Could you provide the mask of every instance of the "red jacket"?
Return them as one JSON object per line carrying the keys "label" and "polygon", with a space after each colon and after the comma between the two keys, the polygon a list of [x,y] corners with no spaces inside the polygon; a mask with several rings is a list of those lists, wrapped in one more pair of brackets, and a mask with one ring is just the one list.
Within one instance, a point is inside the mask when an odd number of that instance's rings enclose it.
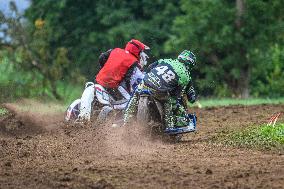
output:
{"label": "red jacket", "polygon": [[[127,43],[125,49],[117,48],[113,49],[110,54],[106,62],[96,77],[96,82],[104,87],[109,88],[116,88],[121,82],[126,74],[128,70],[134,63],[139,61],[139,55],[142,50],[144,50],[145,46],[144,44],[137,40],[131,40],[131,41]],[[134,42],[135,44],[132,43]]]}
{"label": "red jacket", "polygon": [[119,48],[114,48],[111,52],[109,57],[107,61],[96,77],[96,79],[97,83],[107,88],[114,88],[118,87],[118,86],[127,72],[131,65],[138,61],[138,58],[137,58],[129,52]]}

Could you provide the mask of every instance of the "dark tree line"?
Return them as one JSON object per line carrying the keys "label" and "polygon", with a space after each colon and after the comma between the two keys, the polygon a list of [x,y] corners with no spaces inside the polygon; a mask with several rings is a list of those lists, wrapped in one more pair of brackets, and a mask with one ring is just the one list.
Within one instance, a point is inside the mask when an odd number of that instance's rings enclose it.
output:
{"label": "dark tree line", "polygon": [[172,0],[167,1],[157,0],[134,0],[130,1],[120,0],[84,0],[80,1],[74,0],[32,0],[32,4],[25,14],[27,20],[25,29],[30,40],[28,44],[34,55],[30,55],[29,59],[37,60],[47,70],[45,76],[47,80],[70,79],[79,74],[92,80],[98,70],[97,58],[101,52],[114,47],[123,47],[129,39],[134,38],[141,40],[151,47],[151,60],[165,57],[174,58],[184,49],[191,49],[198,55],[198,66],[193,72],[195,83],[200,94],[204,96],[217,96],[221,97],[230,96],[240,97],[259,96],[280,96],[284,94],[284,22],[283,18],[284,6],[281,0],[268,1],[264,0],[257,1],[253,0]]}

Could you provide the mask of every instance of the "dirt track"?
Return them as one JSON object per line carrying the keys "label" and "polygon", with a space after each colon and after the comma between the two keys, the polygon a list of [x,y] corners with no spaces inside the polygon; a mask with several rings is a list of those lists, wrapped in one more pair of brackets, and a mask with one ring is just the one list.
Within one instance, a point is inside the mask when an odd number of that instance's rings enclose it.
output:
{"label": "dirt track", "polygon": [[88,127],[67,127],[61,121],[63,115],[57,114],[37,115],[30,112],[18,112],[10,103],[9,108],[15,112],[16,116],[12,113],[0,118],[0,188],[140,188],[247,188],[284,188],[284,152],[276,153],[234,148],[209,143],[212,137],[222,132],[227,132],[251,125],[265,123],[268,117],[273,114],[284,110],[284,105],[270,105],[245,107],[239,106],[221,108],[199,109],[198,132],[194,134],[187,134],[181,143],[175,144],[164,143],[159,140],[151,140],[139,131],[138,127],[126,128],[115,128],[105,127],[92,129]]}

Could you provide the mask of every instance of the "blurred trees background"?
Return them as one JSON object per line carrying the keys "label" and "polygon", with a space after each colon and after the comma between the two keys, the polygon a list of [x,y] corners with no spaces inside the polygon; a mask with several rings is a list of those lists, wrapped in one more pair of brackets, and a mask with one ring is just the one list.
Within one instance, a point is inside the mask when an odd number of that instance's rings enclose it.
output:
{"label": "blurred trees background", "polygon": [[[168,57],[173,59],[184,49],[192,49],[198,57],[198,65],[193,72],[193,76],[197,90],[201,96],[233,97],[266,96],[273,97],[284,96],[284,6],[281,0],[268,1],[264,0],[171,0],[167,1],[157,0],[134,0],[130,1],[120,0],[115,1],[109,0],[85,0],[81,1],[67,0],[48,1],[44,0],[32,0],[31,5],[25,13],[24,19],[18,14],[10,19],[1,14],[0,24],[7,24],[9,28],[4,30],[12,40],[1,39],[1,51],[2,61],[11,61],[16,70],[22,73],[22,80],[26,81],[25,91],[34,91],[33,85],[43,94],[50,93],[57,98],[61,98],[57,87],[62,83],[74,85],[78,84],[83,85],[84,77],[89,80],[93,80],[98,70],[97,59],[100,53],[113,47],[122,47],[132,38],[137,38],[151,47],[151,60]],[[16,6],[11,8],[16,13]]]}

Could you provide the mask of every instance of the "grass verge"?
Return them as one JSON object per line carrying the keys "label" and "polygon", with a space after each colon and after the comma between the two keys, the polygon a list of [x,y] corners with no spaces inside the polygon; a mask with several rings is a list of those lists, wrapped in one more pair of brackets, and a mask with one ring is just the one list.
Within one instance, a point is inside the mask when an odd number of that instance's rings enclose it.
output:
{"label": "grass verge", "polygon": [[61,113],[65,112],[67,105],[66,107],[63,103],[56,101],[51,101],[35,99],[22,99],[14,103],[12,103],[12,105],[17,111],[26,112],[36,112],[40,114],[60,113]]}
{"label": "grass verge", "polygon": [[203,107],[210,107],[221,106],[240,105],[244,105],[248,106],[251,105],[270,104],[284,104],[284,98],[282,97],[280,98],[272,98],[274,99],[268,98],[258,98],[240,99],[227,98],[221,99],[200,99],[199,102],[202,106]]}
{"label": "grass verge", "polygon": [[262,150],[279,150],[283,152],[284,152],[284,123],[281,123],[274,126],[275,127],[264,125],[251,127],[244,130],[235,132],[225,136],[226,137],[219,137],[221,138],[217,139],[226,145],[229,145],[237,147],[254,148]]}

